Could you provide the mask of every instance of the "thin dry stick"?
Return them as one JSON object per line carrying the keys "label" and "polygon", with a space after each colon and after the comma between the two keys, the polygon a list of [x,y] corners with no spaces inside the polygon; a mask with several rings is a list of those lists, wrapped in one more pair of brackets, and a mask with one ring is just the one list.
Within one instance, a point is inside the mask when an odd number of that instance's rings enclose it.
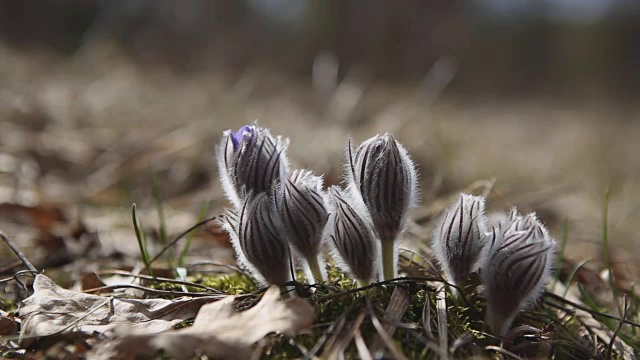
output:
{"label": "thin dry stick", "polygon": [[174,238],[171,242],[164,246],[162,250],[149,261],[149,265],[153,264],[157,260],[170,248],[178,242],[182,238],[198,227],[203,225],[211,221],[218,219],[221,216],[215,216],[215,217],[204,220],[194,225]]}
{"label": "thin dry stick", "polygon": [[28,269],[34,273],[38,273],[37,269],[33,266],[31,262],[24,256],[20,250],[8,237],[5,233],[0,230],[0,236],[11,249],[14,253],[22,262],[25,266]]}
{"label": "thin dry stick", "polygon": [[117,270],[103,270],[95,272],[98,275],[118,275],[125,276],[157,282],[162,282],[174,284],[181,285],[189,286],[206,290],[212,293],[221,294],[225,294],[225,293],[217,289],[204,285],[191,282],[185,281],[176,280],[162,277],[156,277],[140,274],[135,274],[127,271]]}
{"label": "thin dry stick", "polygon": [[109,290],[126,289],[134,289],[144,291],[145,293],[158,295],[163,296],[181,296],[204,297],[221,298],[225,296],[218,293],[214,294],[207,292],[192,292],[170,291],[153,289],[137,285],[129,284],[119,284],[121,285],[104,286],[96,288],[84,290],[83,292],[91,294],[92,293],[101,292]]}
{"label": "thin dry stick", "polygon": [[[628,324],[634,327],[640,328],[640,324],[632,321],[614,316],[606,313],[595,311],[587,307],[573,302],[563,298],[555,294],[549,292],[545,292],[544,295],[562,303],[575,307],[575,308],[586,312],[590,314],[599,316]],[[569,314],[574,314],[575,310],[566,308],[554,303],[546,301],[545,303],[549,305],[565,312]]]}
{"label": "thin dry stick", "polygon": [[611,359],[612,355],[613,348],[616,338],[621,330],[624,323],[624,321],[627,315],[627,311],[628,309],[627,304],[627,300],[626,293],[623,297],[623,309],[622,318],[619,322],[617,327],[611,338],[611,339],[608,345],[607,354],[607,359]]}
{"label": "thin dry stick", "polygon": [[[237,272],[248,276],[252,276],[250,274],[238,267],[232,265],[214,261],[201,261],[199,262],[191,263],[184,266],[185,267],[190,271],[193,271],[193,269],[197,269],[200,266],[204,266],[208,265],[213,266],[222,267],[232,271]],[[198,270],[198,272],[205,272],[202,270]]]}
{"label": "thin dry stick", "polygon": [[[399,284],[405,282],[417,282],[422,284],[430,281],[433,282],[439,282],[447,285],[458,290],[462,294],[462,289],[456,286],[445,281],[442,277],[438,278],[434,277],[413,277],[399,277],[394,279],[381,281],[364,286],[339,293],[320,297],[316,299],[316,302],[322,302],[334,299],[335,298],[344,296],[363,291],[372,288],[387,284]],[[461,298],[465,303],[465,305],[470,306],[468,300],[464,297]]]}

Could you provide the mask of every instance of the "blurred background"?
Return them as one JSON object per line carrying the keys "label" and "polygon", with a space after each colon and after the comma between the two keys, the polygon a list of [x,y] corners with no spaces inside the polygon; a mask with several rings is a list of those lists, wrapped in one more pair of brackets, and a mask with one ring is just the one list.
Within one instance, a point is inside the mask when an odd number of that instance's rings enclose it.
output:
{"label": "blurred background", "polygon": [[[235,129],[258,118],[259,124],[291,139],[289,155],[294,165],[326,174],[327,184],[339,183],[347,136],[358,142],[378,133],[390,131],[409,148],[421,171],[422,201],[409,235],[422,240],[430,236],[430,219],[462,189],[489,194],[489,211],[504,211],[513,206],[538,212],[557,239],[567,238],[572,259],[594,258],[587,266],[600,266],[605,190],[610,189],[608,236],[619,271],[638,276],[640,195],[640,2],[629,0],[509,0],[466,1],[318,0],[142,0],[134,1],[46,0],[0,1],[0,228],[14,239],[41,269],[83,263],[86,270],[100,266],[94,259],[134,259],[140,256],[131,225],[130,205],[136,201],[154,252],[161,248],[160,201],[168,235],[174,235],[196,223],[202,208],[212,217],[226,205],[217,180],[213,149],[224,129]],[[214,226],[200,232],[190,249],[204,258],[229,258],[230,251]],[[11,272],[20,263],[0,245],[1,272]]]}

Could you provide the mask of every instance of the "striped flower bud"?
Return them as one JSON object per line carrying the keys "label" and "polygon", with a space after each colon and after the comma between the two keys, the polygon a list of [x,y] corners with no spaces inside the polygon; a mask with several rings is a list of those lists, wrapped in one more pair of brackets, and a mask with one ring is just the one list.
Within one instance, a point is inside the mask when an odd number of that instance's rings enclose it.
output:
{"label": "striped flower bud", "polygon": [[325,203],[324,192],[322,188],[323,181],[321,177],[313,175],[312,171],[296,170],[282,182],[277,192],[276,205],[282,221],[285,236],[294,249],[304,261],[306,275],[309,280],[321,281],[325,278],[324,267],[320,265],[318,258],[320,254],[324,232],[328,219],[328,210]]}
{"label": "striped flower bud", "polygon": [[434,254],[448,280],[454,284],[461,284],[468,278],[470,274],[478,269],[485,242],[484,235],[487,231],[487,221],[484,214],[485,206],[485,198],[461,193],[458,201],[449,208],[440,219],[433,234],[433,248]]}
{"label": "striped flower bud", "polygon": [[506,333],[517,314],[539,296],[549,277],[554,259],[554,253],[556,244],[542,224],[537,220],[534,214],[520,216],[514,211],[509,221],[492,230],[487,236],[487,255],[482,273],[482,280],[484,285],[487,302],[486,322],[497,335],[502,336]]}
{"label": "striped flower bud", "polygon": [[[509,221],[505,222],[506,227],[503,230],[507,236],[512,233],[520,231],[532,231],[534,235],[540,238],[549,237],[548,233],[546,229],[538,220],[535,213],[530,213],[524,216],[523,216],[518,213],[516,208],[512,208],[509,214]],[[499,226],[503,226],[502,224]]]}
{"label": "striped flower bud", "polygon": [[361,198],[369,212],[375,231],[382,243],[382,263],[384,279],[389,279],[395,277],[397,272],[397,250],[394,242],[405,228],[409,208],[417,203],[417,173],[415,167],[406,150],[391,134],[387,133],[383,135],[377,135],[363,142],[354,152],[350,142],[347,151],[348,163],[346,167],[348,187],[354,198]]}
{"label": "striped flower bud", "polygon": [[271,284],[282,285],[291,280],[290,259],[289,247],[278,232],[279,226],[278,218],[271,200],[264,192],[255,196],[250,194],[244,201],[238,212],[227,211],[222,221],[222,226],[229,234],[240,265],[245,268],[263,285]]}
{"label": "striped flower bud", "polygon": [[236,133],[229,129],[223,133],[222,140],[218,146],[216,154],[222,186],[228,199],[237,208],[241,207],[246,196],[251,192],[255,194],[271,191],[279,179],[283,179],[288,172],[288,161],[286,157],[286,149],[288,145],[288,139],[283,139],[279,136],[274,138],[266,128],[255,125],[241,127]]}
{"label": "striped flower bud", "polygon": [[377,250],[376,241],[373,233],[364,216],[351,205],[352,200],[347,193],[334,186],[330,190],[330,197],[332,204],[333,213],[331,217],[331,237],[336,250],[334,253],[340,266],[346,269],[355,278],[362,284],[368,284],[373,280],[376,274],[376,258]]}

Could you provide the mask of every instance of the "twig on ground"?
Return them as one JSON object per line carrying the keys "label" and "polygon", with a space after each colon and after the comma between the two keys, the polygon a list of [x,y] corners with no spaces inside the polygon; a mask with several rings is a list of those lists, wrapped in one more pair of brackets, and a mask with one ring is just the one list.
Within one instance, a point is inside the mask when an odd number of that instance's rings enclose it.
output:
{"label": "twig on ground", "polygon": [[626,295],[627,294],[623,295],[623,308],[622,317],[618,324],[618,325],[612,336],[607,349],[607,359],[611,359],[612,358],[612,354],[613,348],[616,338],[620,332],[624,324],[624,320],[626,319],[628,307],[627,304],[627,299]]}
{"label": "twig on ground", "polygon": [[14,253],[30,271],[34,273],[38,273],[37,269],[36,269],[30,261],[24,256],[20,250],[8,237],[5,233],[0,230],[0,236],[11,249]]}
{"label": "twig on ground", "polygon": [[[588,307],[577,304],[559,296],[553,293],[545,292],[545,295],[558,301],[562,303],[567,304],[580,310],[587,312],[592,315],[600,316],[606,318],[618,321],[636,327],[640,328],[640,324],[626,319],[617,317],[606,313],[595,311]],[[545,303],[557,309],[569,314],[573,314],[575,311],[554,303],[548,302]]]}
{"label": "twig on ground", "polygon": [[161,277],[155,277],[147,275],[139,274],[134,274],[126,271],[118,270],[102,270],[102,271],[95,272],[99,275],[117,275],[126,276],[148,280],[158,282],[162,282],[180,285],[184,285],[199,288],[213,293],[220,294],[224,294],[224,292],[214,288],[204,285],[191,282],[183,281]]}
{"label": "twig on ground", "polygon": [[218,214],[216,217],[206,219],[194,225],[174,238],[171,242],[165,245],[160,252],[153,257],[149,262],[150,265],[160,258],[166,251],[174,245],[182,238],[187,235],[193,230],[209,222],[221,218]]}
{"label": "twig on ground", "polygon": [[157,295],[162,296],[184,296],[201,297],[212,296],[210,297],[219,296],[221,298],[225,296],[218,293],[214,294],[207,292],[193,292],[171,291],[153,289],[142,286],[130,284],[118,284],[120,285],[104,286],[100,287],[91,289],[84,290],[83,293],[92,293],[101,292],[109,290],[126,289],[134,289],[144,291],[145,293]]}

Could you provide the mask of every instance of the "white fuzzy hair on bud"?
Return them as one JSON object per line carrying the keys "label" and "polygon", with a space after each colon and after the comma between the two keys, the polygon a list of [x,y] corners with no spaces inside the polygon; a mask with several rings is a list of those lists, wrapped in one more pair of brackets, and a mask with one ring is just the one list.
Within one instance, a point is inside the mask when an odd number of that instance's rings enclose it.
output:
{"label": "white fuzzy hair on bud", "polygon": [[461,193],[457,202],[447,209],[438,222],[435,229],[432,242],[434,254],[437,260],[449,281],[456,285],[463,283],[470,275],[478,269],[481,261],[485,242],[484,236],[487,231],[487,221],[484,214],[485,208],[485,198]]}
{"label": "white fuzzy hair on bud", "polygon": [[523,216],[518,215],[514,208],[508,221],[499,225],[487,234],[487,250],[485,262],[482,272],[482,279],[485,289],[485,295],[487,299],[487,308],[486,321],[489,326],[498,336],[502,336],[506,333],[517,314],[540,295],[544,286],[548,280],[553,264],[556,244],[546,230],[533,213]]}
{"label": "white fuzzy hair on bud", "polygon": [[250,193],[244,201],[238,212],[228,210],[221,221],[222,227],[229,235],[238,259],[238,263],[252,274],[262,285],[275,284],[280,286],[291,280],[290,255],[289,247],[279,233],[280,224],[272,201],[264,192],[254,196]]}
{"label": "white fuzzy hair on bud", "polygon": [[258,194],[264,192],[270,192],[279,180],[287,177],[289,166],[286,151],[289,141],[279,136],[274,138],[267,129],[255,125],[243,126],[236,133],[229,129],[223,133],[222,139],[216,150],[216,155],[222,187],[227,197],[236,209],[240,208],[248,193]]}
{"label": "white fuzzy hair on bud", "polygon": [[326,225],[329,217],[329,212],[325,193],[322,188],[323,181],[322,177],[316,176],[310,171],[302,170],[294,170],[279,186],[276,192],[276,206],[282,222],[285,236],[295,252],[301,258],[307,278],[311,281],[323,281],[326,276],[324,268],[319,259],[325,234]]}
{"label": "white fuzzy hair on bud", "polygon": [[375,236],[364,215],[351,205],[353,201],[348,193],[334,186],[329,189],[333,212],[330,218],[330,237],[335,248],[333,254],[337,261],[339,266],[347,271],[362,284],[368,284],[375,278],[378,252]]}
{"label": "white fuzzy hair on bud", "polygon": [[397,239],[406,226],[408,210],[417,204],[417,173],[416,168],[407,151],[389,132],[382,135],[377,135],[365,141],[354,151],[350,140],[347,149],[347,162],[345,166],[347,187],[358,208],[362,202],[369,213],[369,218],[378,237],[381,242],[381,260],[383,279],[391,279],[397,275]]}

